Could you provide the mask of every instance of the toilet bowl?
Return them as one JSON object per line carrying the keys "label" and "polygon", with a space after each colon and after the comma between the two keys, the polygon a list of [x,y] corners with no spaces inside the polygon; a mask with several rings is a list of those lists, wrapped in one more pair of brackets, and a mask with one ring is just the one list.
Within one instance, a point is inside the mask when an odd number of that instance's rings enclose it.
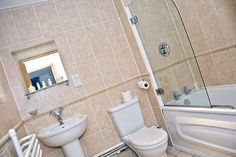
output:
{"label": "toilet bowl", "polygon": [[149,128],[145,127],[144,127],[137,131],[123,138],[123,141],[140,156],[143,157],[168,157],[166,156],[167,142],[167,138],[168,140],[167,134],[163,129],[159,129],[154,126]]}
{"label": "toilet bowl", "polygon": [[139,101],[137,97],[136,97],[131,100],[120,105],[109,109],[108,112],[112,120],[121,139],[123,141],[141,157],[167,157],[166,153],[167,147],[167,143],[168,137],[166,131],[163,130],[154,126],[150,127],[145,126],[142,113],[139,105]]}

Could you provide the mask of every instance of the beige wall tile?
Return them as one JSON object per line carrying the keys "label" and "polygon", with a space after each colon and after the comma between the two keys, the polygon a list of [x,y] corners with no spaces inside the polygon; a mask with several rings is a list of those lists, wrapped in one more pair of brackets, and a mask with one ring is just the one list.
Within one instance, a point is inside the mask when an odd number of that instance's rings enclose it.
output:
{"label": "beige wall tile", "polygon": [[127,40],[119,20],[116,18],[112,20],[104,23],[105,27],[106,30],[111,43],[113,49],[116,50],[120,48],[123,48],[127,46],[128,44]]}
{"label": "beige wall tile", "polygon": [[51,3],[45,3],[36,5],[35,8],[35,9],[39,22],[42,33],[46,36],[48,36],[62,32],[62,28],[60,22],[55,6],[53,2],[49,2]]}
{"label": "beige wall tile", "polygon": [[197,59],[199,63],[200,68],[204,79],[207,86],[215,85],[219,85],[219,80],[216,67],[214,67],[214,64],[212,59],[210,55],[205,55],[207,56],[198,57]]}
{"label": "beige wall tile", "polygon": [[151,107],[142,111],[144,119],[145,124],[149,127],[150,127],[157,124],[153,111]]}
{"label": "beige wall tile", "polygon": [[217,10],[220,9],[221,9],[230,5],[236,1],[232,0],[214,0],[213,2]]}
{"label": "beige wall tile", "polygon": [[138,75],[138,71],[136,67],[135,62],[131,53],[132,53],[129,47],[125,48],[123,48],[118,50],[114,53],[116,53],[115,55],[121,72],[122,76],[122,78],[126,80],[127,79],[131,78]]}
{"label": "beige wall tile", "polygon": [[98,65],[102,75],[104,82],[106,86],[107,87],[108,87],[114,84],[118,83],[122,81],[121,75],[119,70],[115,59],[112,53],[111,54],[103,55],[97,57],[97,59]]}
{"label": "beige wall tile", "polygon": [[132,46],[131,44],[131,49],[133,54],[139,70],[139,73],[142,74],[147,73],[146,66],[145,65],[142,57],[137,44],[133,44]]}
{"label": "beige wall tile", "polygon": [[86,60],[77,64],[78,69],[81,77],[82,81],[87,93],[91,93],[95,92],[104,88],[104,83],[102,79],[98,68],[96,63],[95,59],[89,59],[87,60]]}
{"label": "beige wall tile", "polygon": [[19,32],[20,40],[22,41],[31,40],[39,37],[40,35],[40,31],[36,17],[32,6],[27,6],[23,7],[12,9],[12,12],[16,26],[18,34]]}
{"label": "beige wall tile", "polygon": [[188,34],[189,32],[189,36],[191,40],[191,41],[196,40],[202,39],[204,35],[203,29],[201,25],[200,21],[196,20],[192,20],[191,24],[187,25],[186,27]]}
{"label": "beige wall tile", "polygon": [[107,147],[111,147],[120,142],[121,142],[121,141],[114,127],[110,127],[112,128],[107,128],[102,130],[102,133]]}
{"label": "beige wall tile", "polygon": [[100,132],[97,132],[97,133],[87,137],[82,138],[81,140],[83,147],[87,153],[87,154],[89,157],[94,155],[106,149],[105,143]]}
{"label": "beige wall tile", "polygon": [[117,12],[119,17],[125,16],[125,11],[123,7],[122,1],[120,0],[113,0],[113,2],[115,6],[115,8]]}
{"label": "beige wall tile", "polygon": [[[61,90],[62,90],[61,92],[65,94],[65,93],[69,93],[65,95],[67,96],[64,96],[64,101],[67,103],[71,102],[72,100],[80,98],[86,95],[83,83],[82,86],[75,88],[73,83],[72,82],[67,86],[63,86]],[[78,74],[81,80],[80,72],[79,74],[77,67],[76,68],[76,64],[72,64],[68,66],[65,66],[65,68],[67,75],[70,81],[71,79],[72,81],[72,75],[74,74]]]}
{"label": "beige wall tile", "polygon": [[[1,62],[0,63],[0,102],[0,113],[3,118],[0,119],[1,126],[0,127],[1,132],[0,136],[1,138],[6,134],[7,134],[9,129],[13,128],[17,123],[21,121],[21,119],[15,102],[13,96],[11,92],[10,85],[9,87],[8,81]],[[10,115],[12,116],[9,116]]]}
{"label": "beige wall tile", "polygon": [[55,150],[44,153],[45,157],[64,157],[63,153],[61,149],[58,148]]}
{"label": "beige wall tile", "polygon": [[88,59],[94,56],[92,49],[90,45],[90,43],[87,37],[86,33],[84,29],[78,29],[76,30],[70,31],[66,33],[72,53],[73,57],[76,63],[77,62],[82,61],[84,59]]}
{"label": "beige wall tile", "polygon": [[95,24],[101,22],[101,20],[99,16],[99,10],[97,9],[95,1],[91,0],[75,0],[77,4],[79,11],[80,14],[83,22],[85,26],[86,25],[90,25]]}
{"label": "beige wall tile", "polygon": [[[236,29],[235,31],[236,25],[236,21],[234,19],[236,12],[235,8],[236,6],[236,2],[232,3],[229,2],[230,0],[228,2],[231,5],[224,4],[226,5],[218,5],[222,7],[225,6],[225,7],[217,11],[221,25],[222,25],[225,39],[227,43],[227,45],[231,45],[236,43],[235,34],[236,36]],[[222,1],[226,3],[228,1]],[[218,1],[214,2],[217,3],[217,2]]]}
{"label": "beige wall tile", "polygon": [[178,8],[179,9],[184,21],[185,25],[189,25],[196,16],[197,18],[197,12],[196,14],[193,4],[194,3],[190,0],[174,0],[174,1],[176,4]]}
{"label": "beige wall tile", "polygon": [[1,30],[0,28],[0,47],[4,47],[8,45],[15,44],[18,42],[17,32],[16,31],[13,19],[10,11],[6,10],[4,11],[0,11],[0,22],[1,20],[0,26]]}
{"label": "beige wall tile", "polygon": [[213,2],[212,0],[192,0],[193,5],[199,17],[204,17],[211,13],[214,9]]}
{"label": "beige wall tile", "polygon": [[91,43],[93,49],[96,56],[107,53],[110,53],[112,49],[111,50],[111,46],[110,46],[108,37],[102,24],[98,24],[96,25],[91,26],[87,27],[86,26],[86,31],[88,35],[88,37]]}
{"label": "beige wall tile", "polygon": [[126,90],[125,86],[121,85],[110,89],[108,89],[108,93],[111,100],[112,106],[116,106],[121,104],[122,100],[122,98],[121,93]]}
{"label": "beige wall tile", "polygon": [[126,16],[124,16],[120,18],[122,25],[126,35],[128,41],[130,45],[135,43],[135,40],[134,35],[131,28],[128,20]]}
{"label": "beige wall tile", "polygon": [[110,103],[112,102],[110,102],[108,94],[105,92],[98,94],[94,96],[90,99],[90,106],[94,113],[102,111],[106,111],[110,106]]}
{"label": "beige wall tile", "polygon": [[25,124],[27,133],[30,134],[36,133],[35,134],[39,133],[40,130],[48,126],[49,124],[49,120],[47,119],[53,119],[53,120],[56,118],[51,117],[48,115],[41,117],[36,120],[30,121],[26,123]]}
{"label": "beige wall tile", "polygon": [[126,85],[126,89],[131,91],[133,95],[134,96],[138,96],[140,101],[140,106],[142,109],[146,109],[146,108],[150,107],[150,103],[145,90],[143,90],[138,87],[138,83],[141,79],[142,78],[137,78],[139,79],[136,79],[132,81],[125,84]]}
{"label": "beige wall tile", "polygon": [[225,47],[226,44],[224,36],[222,36],[223,32],[223,31],[218,18],[216,13],[212,12],[214,13],[209,14],[209,15],[202,19],[201,20],[203,26],[204,34],[206,38],[206,40],[208,44],[208,48],[211,50],[213,50],[219,48]]}
{"label": "beige wall tile", "polygon": [[109,97],[107,94],[108,93],[102,93],[95,96],[90,100],[91,102],[90,107],[91,107],[97,121],[100,128],[102,129],[107,128],[113,125],[107,111],[111,104]]}
{"label": "beige wall tile", "polygon": [[207,39],[206,38],[202,38],[198,40],[194,40],[190,42],[192,42],[193,49],[196,55],[199,54],[205,53],[208,52],[209,49],[208,48]]}
{"label": "beige wall tile", "polygon": [[234,72],[236,70],[235,67],[234,63],[232,59],[229,51],[228,50],[213,54],[212,57],[214,63],[217,70],[218,75],[220,83],[221,84],[234,84],[236,81],[236,76]]}
{"label": "beige wall tile", "polygon": [[111,19],[118,16],[117,15],[117,14],[114,6],[112,0],[95,0],[97,7],[99,11],[100,16],[102,21],[106,21]]}
{"label": "beige wall tile", "polygon": [[159,125],[163,128],[166,129],[166,126],[164,121],[164,117],[163,117],[161,109],[157,106],[158,107],[154,107],[152,108],[156,119],[158,124]]}
{"label": "beige wall tile", "polygon": [[59,15],[60,18],[65,31],[70,30],[75,28],[80,27],[83,25],[78,11],[75,3],[74,0],[59,0],[54,2],[57,8]]}

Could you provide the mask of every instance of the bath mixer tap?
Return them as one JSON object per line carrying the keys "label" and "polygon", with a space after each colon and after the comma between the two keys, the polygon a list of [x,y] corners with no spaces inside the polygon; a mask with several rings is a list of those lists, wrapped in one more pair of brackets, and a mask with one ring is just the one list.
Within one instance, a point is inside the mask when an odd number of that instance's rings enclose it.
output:
{"label": "bath mixer tap", "polygon": [[50,114],[49,115],[54,117],[57,118],[58,122],[59,122],[60,126],[64,125],[64,123],[61,116],[62,112],[64,109],[65,108],[59,107],[60,108],[56,111],[50,111]]}
{"label": "bath mixer tap", "polygon": [[184,94],[187,95],[188,95],[194,90],[187,87],[188,86],[184,86],[183,91],[184,89]]}
{"label": "bath mixer tap", "polygon": [[179,98],[183,95],[181,94],[180,94],[176,91],[174,91],[173,94],[175,100],[179,100]]}

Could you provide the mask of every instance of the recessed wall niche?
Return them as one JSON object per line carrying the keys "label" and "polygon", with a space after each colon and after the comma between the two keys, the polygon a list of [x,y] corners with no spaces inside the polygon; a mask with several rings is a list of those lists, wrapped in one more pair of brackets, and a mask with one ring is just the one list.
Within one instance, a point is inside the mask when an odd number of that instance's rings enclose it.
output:
{"label": "recessed wall niche", "polygon": [[29,99],[31,95],[42,90],[44,90],[59,84],[65,83],[68,84],[68,78],[65,71],[56,45],[54,41],[50,41],[45,43],[24,49],[13,52],[12,51],[12,55],[14,59],[23,84],[25,88],[25,95]]}

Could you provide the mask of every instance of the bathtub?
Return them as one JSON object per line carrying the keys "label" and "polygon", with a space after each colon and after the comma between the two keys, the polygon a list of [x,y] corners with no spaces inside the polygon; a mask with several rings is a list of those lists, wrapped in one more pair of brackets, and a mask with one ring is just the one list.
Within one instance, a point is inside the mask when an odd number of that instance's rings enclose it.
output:
{"label": "bathtub", "polygon": [[[236,97],[236,85],[231,85],[227,86],[221,86],[207,87],[211,101],[213,105],[209,105],[209,102],[205,93],[204,89],[200,89],[191,93],[190,95],[183,95],[179,100],[170,102],[165,106],[161,107],[163,112],[170,137],[174,147],[181,150],[196,154],[203,157],[236,157],[236,111],[235,107]],[[186,105],[186,100],[189,102]]]}
{"label": "bathtub", "polygon": [[[207,87],[207,91],[209,95],[210,101],[209,101],[205,88],[201,88],[198,90],[194,91],[190,94],[181,96],[179,100],[173,100],[166,104],[166,105],[173,106],[177,105],[182,106],[201,107],[221,107],[232,108],[236,108],[236,85],[225,85],[223,86],[213,86]],[[211,103],[212,105],[209,104]]]}

